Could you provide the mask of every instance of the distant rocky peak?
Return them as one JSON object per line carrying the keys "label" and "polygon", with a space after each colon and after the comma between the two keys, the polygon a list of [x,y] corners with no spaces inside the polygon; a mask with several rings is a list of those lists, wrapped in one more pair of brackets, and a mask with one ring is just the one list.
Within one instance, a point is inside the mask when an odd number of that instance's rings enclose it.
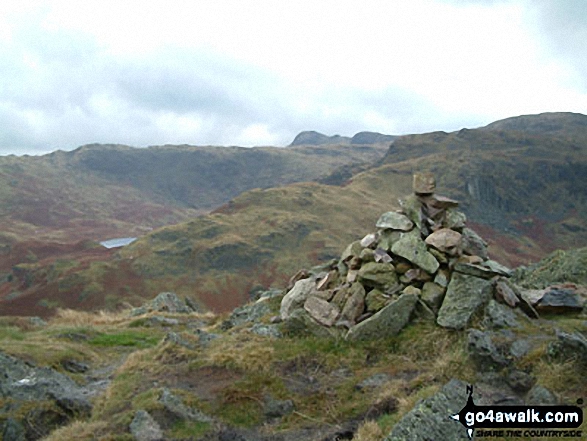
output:
{"label": "distant rocky peak", "polygon": [[303,131],[298,134],[294,139],[290,146],[303,145],[314,145],[337,144],[350,144],[350,138],[338,135],[328,136],[318,132],[314,131]]}
{"label": "distant rocky peak", "polygon": [[386,143],[390,143],[397,137],[392,135],[387,135],[376,132],[363,131],[356,134],[351,138],[351,144],[365,144]]}
{"label": "distant rocky peak", "polygon": [[363,131],[355,134],[352,138],[344,136],[338,135],[329,136],[316,131],[303,131],[296,136],[290,146],[303,145],[316,145],[339,144],[365,144],[388,143],[392,142],[396,137],[391,135],[387,135],[376,132]]}

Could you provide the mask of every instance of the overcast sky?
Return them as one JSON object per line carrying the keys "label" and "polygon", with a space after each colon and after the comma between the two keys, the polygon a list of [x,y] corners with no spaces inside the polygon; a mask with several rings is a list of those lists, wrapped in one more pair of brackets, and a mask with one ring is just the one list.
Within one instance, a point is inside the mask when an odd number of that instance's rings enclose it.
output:
{"label": "overcast sky", "polygon": [[58,149],[69,150],[88,143],[118,143],[139,146],[170,144],[218,145],[288,145],[301,130],[315,130],[328,134],[350,135],[365,130],[399,134],[478,127],[509,116],[555,111],[587,112],[587,1],[583,0],[395,0],[294,0],[79,1],[75,0],[51,1],[0,0],[0,154],[40,154]]}

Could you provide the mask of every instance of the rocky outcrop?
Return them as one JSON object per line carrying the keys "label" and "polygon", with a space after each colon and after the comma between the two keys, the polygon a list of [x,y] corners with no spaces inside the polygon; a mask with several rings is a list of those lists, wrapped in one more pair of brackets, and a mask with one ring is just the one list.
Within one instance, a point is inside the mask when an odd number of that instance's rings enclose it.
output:
{"label": "rocky outcrop", "polygon": [[39,368],[28,364],[16,358],[0,352],[0,398],[6,398],[0,409],[0,415],[6,418],[0,419],[0,433],[5,440],[13,439],[18,440],[37,440],[47,435],[53,430],[77,418],[83,418],[89,416],[92,407],[89,400],[90,391],[78,385],[68,377],[50,368]]}
{"label": "rocky outcrop", "polygon": [[469,437],[461,424],[448,416],[457,414],[464,406],[467,401],[466,386],[464,382],[453,379],[448,383],[436,394],[420,402],[395,425],[390,434],[386,437],[384,441],[417,441],[440,440],[468,441]]}
{"label": "rocky outcrop", "polygon": [[149,313],[154,311],[159,312],[179,313],[186,314],[198,311],[197,308],[192,302],[187,299],[185,301],[180,299],[174,292],[163,292],[159,294],[152,300],[137,308],[133,308],[131,311],[131,316],[137,316]]}

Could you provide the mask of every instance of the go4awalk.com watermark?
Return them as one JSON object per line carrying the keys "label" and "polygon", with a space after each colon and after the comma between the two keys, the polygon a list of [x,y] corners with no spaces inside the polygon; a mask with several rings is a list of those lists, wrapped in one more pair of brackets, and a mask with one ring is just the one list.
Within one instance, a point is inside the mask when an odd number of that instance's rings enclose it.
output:
{"label": "go4awalk.com watermark", "polygon": [[583,410],[577,406],[476,406],[472,398],[473,386],[467,386],[468,399],[466,404],[460,412],[450,417],[462,423],[471,439],[475,433],[475,438],[507,437],[539,438],[544,437],[570,439],[584,439],[582,431],[578,429],[583,421]]}

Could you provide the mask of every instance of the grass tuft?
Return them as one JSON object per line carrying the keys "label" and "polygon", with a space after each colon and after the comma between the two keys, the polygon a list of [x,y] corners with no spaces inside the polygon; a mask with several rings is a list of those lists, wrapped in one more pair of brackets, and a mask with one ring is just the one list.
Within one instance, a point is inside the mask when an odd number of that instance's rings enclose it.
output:
{"label": "grass tuft", "polygon": [[361,424],[361,425],[353,437],[352,441],[370,441],[381,440],[385,436],[383,431],[377,422],[373,421],[368,421]]}

